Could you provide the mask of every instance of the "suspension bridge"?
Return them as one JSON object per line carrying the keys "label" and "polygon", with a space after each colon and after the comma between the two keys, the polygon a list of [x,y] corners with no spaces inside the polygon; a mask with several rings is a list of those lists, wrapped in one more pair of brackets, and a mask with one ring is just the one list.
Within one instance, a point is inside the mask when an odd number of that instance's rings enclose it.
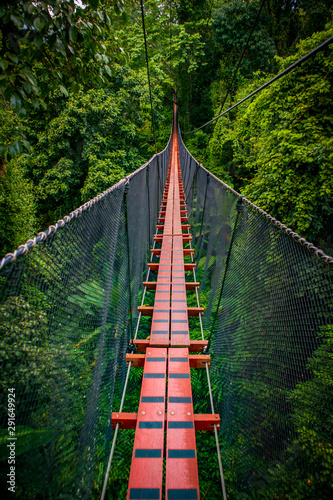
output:
{"label": "suspension bridge", "polygon": [[[2,370],[0,454],[2,481],[7,482],[9,442],[15,450],[15,491],[19,498],[193,499],[233,497],[235,489],[246,492],[278,480],[287,459],[306,479],[311,494],[313,488],[307,463],[320,474],[329,474],[330,451],[325,439],[329,429],[332,311],[332,258],[243,197],[203,168],[187,151],[179,132],[176,105],[169,145],[138,170],[6,256],[1,260],[1,293],[0,297]],[[307,415],[300,430],[297,425],[297,414],[314,415],[310,401],[316,401],[323,416],[313,422]],[[309,460],[318,448],[323,459]]]}

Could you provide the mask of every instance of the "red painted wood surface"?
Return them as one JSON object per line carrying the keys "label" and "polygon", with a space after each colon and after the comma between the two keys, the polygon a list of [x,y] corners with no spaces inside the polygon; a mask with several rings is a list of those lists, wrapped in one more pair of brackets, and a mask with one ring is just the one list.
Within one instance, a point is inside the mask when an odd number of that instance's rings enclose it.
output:
{"label": "red painted wood surface", "polygon": [[[191,340],[190,343],[190,352],[200,352],[202,351],[205,346],[206,348],[208,344],[208,340]],[[135,344],[137,348],[138,352],[145,352],[147,348],[149,345],[149,340],[147,339],[137,339],[135,341],[133,340],[130,341]]]}
{"label": "red painted wood surface", "polygon": [[142,494],[142,490],[152,490],[159,494],[158,498],[162,498],[163,462],[165,411],[166,377],[167,355],[167,350],[163,348],[153,348],[149,347],[146,354],[136,429],[130,474],[127,498],[132,500],[141,491],[139,498],[145,498]]}
{"label": "red painted wood surface", "polygon": [[[189,350],[186,348],[170,348],[168,357],[167,424],[166,459],[166,487],[165,499],[171,497],[170,491],[175,495],[175,490],[190,490],[192,495],[191,498],[199,498],[199,485],[194,421],[189,359]],[[179,492],[179,498],[181,498],[181,492]]]}
{"label": "red painted wood surface", "polygon": [[[214,431],[214,427],[216,424],[218,431],[220,428],[220,418],[219,414],[194,414],[194,425],[196,431]],[[121,429],[135,429],[137,424],[137,413],[118,413],[114,412],[112,415],[112,420],[111,422],[112,428],[116,428],[116,425],[119,424]],[[167,415],[165,415],[165,422],[167,418]]]}
{"label": "red painted wood surface", "polygon": [[[211,361],[210,355],[189,355],[190,368],[205,368],[206,364],[210,365],[210,359]],[[143,367],[145,362],[145,354],[136,353],[134,354],[126,354],[126,363],[132,362],[132,367]]]}
{"label": "red painted wood surface", "polygon": [[[184,256],[193,255],[193,249],[183,247],[192,240],[188,222],[186,201],[180,170],[177,134],[174,130],[168,175],[163,195],[154,240],[160,248],[151,249],[152,254],[160,261],[147,264],[151,271],[157,272],[157,280],[143,283],[150,290],[155,290],[154,306],[140,306],[137,311],[153,317],[149,339],[138,339],[134,341],[138,351],[146,354],[129,354],[125,357],[135,367],[145,366],[138,414],[112,414],[112,426],[118,421],[122,428],[136,428],[133,454],[127,498],[131,500],[162,499],[164,430],[166,425],[166,485],[165,500],[182,499],[200,500],[195,429],[212,430],[219,422],[219,415],[193,415],[190,367],[203,368],[211,361],[209,355],[192,355],[190,360],[189,352],[201,352],[207,341],[190,341],[188,317],[203,314],[203,308],[187,308],[186,290],[194,290],[199,286],[198,282],[185,282],[185,272],[193,270],[195,264],[188,262],[184,264]],[[165,401],[166,385],[166,376],[168,381],[167,390],[169,400]]]}

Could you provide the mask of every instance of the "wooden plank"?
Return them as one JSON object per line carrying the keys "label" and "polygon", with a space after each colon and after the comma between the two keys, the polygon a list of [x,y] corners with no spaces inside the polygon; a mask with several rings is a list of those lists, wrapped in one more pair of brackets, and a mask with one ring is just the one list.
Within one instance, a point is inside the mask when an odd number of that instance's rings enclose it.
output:
{"label": "wooden plank", "polygon": [[[197,369],[205,368],[206,364],[210,365],[210,359],[211,361],[210,355],[190,355],[189,358],[190,367],[193,368],[199,368]],[[127,365],[130,361],[132,363],[131,367],[143,367],[145,360],[145,354],[136,353],[132,354],[126,354],[126,359]]]}
{"label": "wooden plank", "polygon": [[[128,500],[135,498],[135,492],[142,489],[153,490],[160,496],[152,498],[162,498],[163,464],[165,415],[166,371],[167,350],[162,348],[150,348],[145,361],[140,400],[137,417],[136,428],[127,496]],[[148,498],[150,497],[140,496],[137,498]]]}
{"label": "wooden plank", "polygon": [[[205,312],[203,307],[188,307],[187,309],[187,313],[188,317],[198,317],[200,313],[201,315]],[[147,316],[151,316],[153,315],[154,307],[156,306],[138,306],[138,312],[141,312],[142,315]],[[164,304],[158,303],[157,302],[156,307],[160,307]],[[176,305],[176,307],[178,303],[177,301]],[[167,304],[167,302],[164,303]]]}
{"label": "wooden plank", "polygon": [[[189,348],[190,352],[201,352],[208,344],[208,340],[190,340],[190,346]],[[145,352],[146,350],[149,346],[149,339],[138,339],[134,340],[131,340],[131,343],[133,343],[136,345],[138,352]]]}
{"label": "wooden plank", "polygon": [[[185,286],[186,290],[196,290],[194,289],[200,286],[200,282],[185,282]],[[147,287],[147,289],[155,290],[156,288],[157,283],[155,282],[143,282],[143,286],[146,287]]]}
{"label": "wooden plank", "polygon": [[166,499],[175,498],[186,498],[185,491],[192,492],[191,498],[200,499],[195,431],[189,361],[189,352],[187,348],[170,348],[168,357],[167,426],[166,459],[165,496]]}
{"label": "wooden plank", "polygon": [[[194,414],[194,423],[195,431],[207,431],[209,432],[214,431],[214,425],[216,425],[218,430],[220,429],[220,414]],[[121,429],[135,429],[137,424],[137,413],[121,413],[113,412],[111,416],[111,425],[114,430],[119,423]],[[164,415],[165,423],[167,419],[167,415]],[[157,401],[161,398],[153,398],[154,402],[156,399]],[[180,402],[182,400],[179,398]]]}
{"label": "wooden plank", "polygon": [[[192,235],[190,234],[183,234],[180,232],[179,231],[179,235],[182,235],[183,241],[191,241],[192,239]],[[159,242],[163,241],[163,234],[155,234],[153,239],[154,239],[155,242]]]}

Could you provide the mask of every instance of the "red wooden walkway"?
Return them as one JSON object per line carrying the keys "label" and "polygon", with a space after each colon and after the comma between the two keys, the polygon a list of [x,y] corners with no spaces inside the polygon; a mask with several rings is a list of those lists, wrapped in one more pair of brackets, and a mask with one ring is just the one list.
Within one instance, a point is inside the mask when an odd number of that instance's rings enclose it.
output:
{"label": "red wooden walkway", "polygon": [[[206,341],[190,341],[188,316],[202,314],[203,308],[187,308],[186,289],[195,289],[198,283],[185,284],[185,270],[193,269],[194,263],[184,263],[184,256],[192,253],[191,248],[184,249],[184,242],[192,241],[187,220],[186,203],[179,162],[177,131],[175,125],[173,131],[170,164],[158,221],[157,230],[163,232],[155,234],[155,241],[161,243],[161,249],[152,250],[155,255],[159,256],[159,262],[149,264],[150,268],[158,271],[156,282],[146,282],[145,287],[155,290],[154,307],[140,307],[141,314],[152,315],[152,326],[149,340],[135,340],[138,350],[146,354],[129,354],[126,359],[132,362],[132,366],[143,366],[144,370],[138,414],[112,414],[113,426],[119,423],[122,428],[136,428],[127,498],[129,500],[162,500],[163,464],[165,459],[165,500],[200,500],[195,430],[214,430],[214,425],[219,424],[219,415],[194,415],[192,397],[190,367],[203,368],[209,361],[209,356],[204,354],[190,355],[190,352],[201,352]],[[166,431],[166,449],[164,443]]]}

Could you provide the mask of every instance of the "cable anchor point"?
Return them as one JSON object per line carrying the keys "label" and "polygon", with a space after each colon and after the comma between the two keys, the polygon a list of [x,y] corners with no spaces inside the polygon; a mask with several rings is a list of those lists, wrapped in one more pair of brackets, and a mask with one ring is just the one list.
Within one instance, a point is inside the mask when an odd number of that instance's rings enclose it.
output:
{"label": "cable anchor point", "polygon": [[127,347],[127,353],[130,354],[135,354],[137,352],[137,348],[136,344],[135,344],[131,342],[130,342]]}

